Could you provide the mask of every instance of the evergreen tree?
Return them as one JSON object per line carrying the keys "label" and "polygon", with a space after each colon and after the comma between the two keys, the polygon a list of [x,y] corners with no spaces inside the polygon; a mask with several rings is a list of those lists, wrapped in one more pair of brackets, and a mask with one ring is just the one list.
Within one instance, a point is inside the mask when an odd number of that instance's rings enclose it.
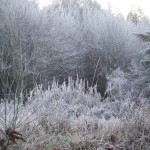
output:
{"label": "evergreen tree", "polygon": [[145,96],[150,98],[150,32],[148,32],[144,34],[137,34],[137,35],[141,40],[142,38],[142,41],[146,42],[147,48],[143,51],[144,53],[143,60],[142,58],[141,63],[144,68],[143,74],[144,74],[145,85],[145,89],[143,91]]}

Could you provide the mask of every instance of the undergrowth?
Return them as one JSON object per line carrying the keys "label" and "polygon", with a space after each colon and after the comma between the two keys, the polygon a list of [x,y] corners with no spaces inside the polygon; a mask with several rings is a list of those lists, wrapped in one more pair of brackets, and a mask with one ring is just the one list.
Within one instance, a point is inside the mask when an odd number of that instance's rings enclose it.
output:
{"label": "undergrowth", "polygon": [[[68,77],[68,83],[64,83],[60,86],[56,81],[44,91],[42,85],[36,86],[31,92],[25,105],[19,103],[17,106],[17,115],[14,121],[14,105],[13,101],[5,104],[3,103],[0,104],[0,146],[2,150],[8,149],[23,150],[106,150],[145,150],[150,149],[150,105],[146,99],[140,99],[140,103],[138,105],[133,101],[131,97],[123,101],[116,100],[112,102],[107,99],[101,103],[101,95],[96,91],[96,87],[85,89],[85,81],[78,79],[75,81]],[[8,133],[8,129],[11,129]]]}

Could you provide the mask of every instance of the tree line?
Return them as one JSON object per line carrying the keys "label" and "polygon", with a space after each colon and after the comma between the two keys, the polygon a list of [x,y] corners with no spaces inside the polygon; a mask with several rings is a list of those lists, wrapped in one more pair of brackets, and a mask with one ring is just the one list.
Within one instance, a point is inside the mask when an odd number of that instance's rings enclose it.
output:
{"label": "tree line", "polygon": [[150,28],[148,21],[143,20],[138,17],[135,22],[135,16],[131,11],[126,20],[121,14],[115,15],[110,9],[106,10],[102,9],[100,4],[92,0],[58,0],[41,10],[38,7],[35,1],[21,0],[0,0],[0,94],[1,98],[13,98],[14,96],[19,98],[21,93],[22,93],[24,97],[38,84],[43,84],[45,88],[51,83],[54,77],[61,83],[69,76],[83,78],[87,79],[89,86],[93,86],[97,83],[97,89],[104,98],[108,84],[108,76],[119,67],[123,72],[127,73],[132,82],[132,86],[134,86],[138,89],[138,93],[142,93],[144,88],[149,88],[149,80],[147,76],[149,67],[145,61],[149,55],[149,51],[142,50],[149,46],[144,44],[146,38],[143,39],[143,36],[149,36],[149,33],[145,35],[145,34]]}

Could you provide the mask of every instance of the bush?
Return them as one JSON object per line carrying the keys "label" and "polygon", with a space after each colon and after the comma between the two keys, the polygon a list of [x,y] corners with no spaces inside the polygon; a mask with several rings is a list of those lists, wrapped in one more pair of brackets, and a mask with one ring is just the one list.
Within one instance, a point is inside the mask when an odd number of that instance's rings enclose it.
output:
{"label": "bush", "polygon": [[[99,93],[97,93],[95,88],[89,88],[85,94],[85,81],[77,79],[75,82],[72,78],[68,78],[68,85],[65,81],[62,85],[58,85],[58,82],[54,81],[53,80],[53,84],[44,90],[42,85],[37,86],[31,91],[26,104],[24,105],[19,104],[18,109],[17,118],[15,122],[15,131],[17,131],[24,136],[23,137],[26,141],[25,143],[21,141],[17,140],[18,145],[12,145],[19,149],[35,149],[39,148],[44,149],[44,148],[59,149],[69,149],[85,147],[90,150],[92,146],[98,149],[103,148],[108,148],[112,146],[117,146],[127,148],[131,148],[132,144],[136,147],[137,140],[140,144],[141,148],[150,146],[148,141],[149,139],[149,128],[150,130],[149,121],[149,117],[148,117],[150,105],[143,99],[138,107],[130,98],[123,101],[118,101],[112,102],[106,101],[102,102],[100,101],[101,97]],[[13,117],[12,113],[14,110],[14,103],[7,103],[7,119],[11,122]],[[5,110],[4,103],[1,103],[1,116],[5,116]],[[0,127],[4,132],[3,125],[1,121]],[[7,128],[11,127],[11,124],[7,123]],[[112,136],[115,136],[115,141],[111,140]],[[1,131],[1,135],[3,134]]]}

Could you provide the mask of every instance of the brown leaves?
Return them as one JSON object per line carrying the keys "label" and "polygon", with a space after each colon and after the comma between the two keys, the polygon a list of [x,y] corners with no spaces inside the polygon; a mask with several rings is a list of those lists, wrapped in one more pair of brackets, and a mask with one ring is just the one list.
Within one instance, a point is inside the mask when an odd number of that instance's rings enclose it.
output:
{"label": "brown leaves", "polygon": [[25,140],[22,136],[22,134],[20,134],[20,133],[16,131],[11,129],[12,128],[8,128],[5,132],[6,132],[6,134],[11,142],[15,144],[17,144],[16,140],[23,140],[21,141],[25,142]]}
{"label": "brown leaves", "polygon": [[[16,131],[11,129],[12,128],[9,128],[5,130],[6,135],[6,139],[0,139],[0,147],[2,150],[6,150],[8,145],[17,144],[16,140],[23,140],[21,141],[25,142],[25,140],[22,136],[22,134],[20,134],[20,133]],[[10,143],[11,142],[13,143]]]}
{"label": "brown leaves", "polygon": [[116,141],[116,136],[113,134],[111,134],[110,138],[110,142],[115,143]]}
{"label": "brown leaves", "polygon": [[1,139],[0,142],[0,146],[2,150],[6,150],[5,140],[3,139]]}
{"label": "brown leaves", "polygon": [[109,143],[106,143],[105,145],[105,149],[108,150],[120,150],[125,149],[123,147],[125,146],[120,145],[117,140],[117,138],[115,134],[111,134],[109,139]]}
{"label": "brown leaves", "polygon": [[55,150],[60,150],[60,149],[56,147],[57,148],[52,149]]}

